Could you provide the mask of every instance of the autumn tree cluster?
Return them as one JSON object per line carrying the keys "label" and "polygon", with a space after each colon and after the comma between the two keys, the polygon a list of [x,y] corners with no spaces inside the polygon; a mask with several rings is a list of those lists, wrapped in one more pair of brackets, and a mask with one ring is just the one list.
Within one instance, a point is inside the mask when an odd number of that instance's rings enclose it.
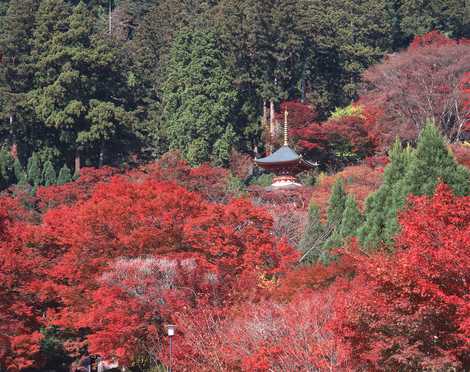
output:
{"label": "autumn tree cluster", "polygon": [[[470,199],[470,31],[463,1],[317,0],[121,1],[0,0],[0,371],[51,372],[73,371],[85,358],[98,357],[137,372],[154,372],[169,367],[167,324],[177,324],[173,345],[174,371],[464,371],[469,367]],[[304,187],[289,190],[267,191],[273,176],[253,168],[253,157],[282,144],[284,112],[289,111],[289,145],[320,167],[299,176]]]}

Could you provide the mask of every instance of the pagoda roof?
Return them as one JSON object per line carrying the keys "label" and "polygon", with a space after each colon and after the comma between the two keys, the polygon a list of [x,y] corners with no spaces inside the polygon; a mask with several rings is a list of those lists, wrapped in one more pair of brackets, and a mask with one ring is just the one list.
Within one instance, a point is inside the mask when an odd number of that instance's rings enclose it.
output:
{"label": "pagoda roof", "polygon": [[286,145],[284,145],[277,150],[273,153],[266,157],[255,159],[255,162],[260,165],[283,165],[283,164],[287,165],[300,162],[304,166],[313,168],[316,165],[303,159],[301,155],[297,154],[293,149]]}

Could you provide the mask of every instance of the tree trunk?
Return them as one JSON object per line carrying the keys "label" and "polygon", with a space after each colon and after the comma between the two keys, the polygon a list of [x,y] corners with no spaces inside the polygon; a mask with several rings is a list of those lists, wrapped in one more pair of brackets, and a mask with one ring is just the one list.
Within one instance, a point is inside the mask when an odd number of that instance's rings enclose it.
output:
{"label": "tree trunk", "polygon": [[274,120],[274,102],[272,99],[270,102],[270,123],[269,142],[270,142],[269,147],[269,153],[271,153],[273,152],[274,134],[275,127],[273,126],[275,125]]}

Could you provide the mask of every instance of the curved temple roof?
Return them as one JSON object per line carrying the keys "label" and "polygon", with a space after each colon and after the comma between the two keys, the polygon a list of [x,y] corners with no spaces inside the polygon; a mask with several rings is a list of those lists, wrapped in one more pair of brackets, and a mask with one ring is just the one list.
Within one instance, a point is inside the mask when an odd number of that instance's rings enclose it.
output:
{"label": "curved temple roof", "polygon": [[264,165],[280,165],[295,162],[301,162],[305,166],[309,168],[313,168],[316,164],[309,162],[305,160],[293,150],[288,146],[284,145],[276,151],[268,156],[263,158],[255,159],[255,162],[261,166]]}

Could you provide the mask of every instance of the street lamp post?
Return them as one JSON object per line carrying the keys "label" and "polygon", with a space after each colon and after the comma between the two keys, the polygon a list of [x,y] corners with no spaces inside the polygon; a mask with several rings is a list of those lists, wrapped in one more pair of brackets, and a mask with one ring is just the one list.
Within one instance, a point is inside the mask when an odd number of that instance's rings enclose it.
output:
{"label": "street lamp post", "polygon": [[169,337],[169,372],[172,372],[172,337],[174,336],[176,327],[175,325],[170,324],[168,325],[167,326],[167,334]]}

